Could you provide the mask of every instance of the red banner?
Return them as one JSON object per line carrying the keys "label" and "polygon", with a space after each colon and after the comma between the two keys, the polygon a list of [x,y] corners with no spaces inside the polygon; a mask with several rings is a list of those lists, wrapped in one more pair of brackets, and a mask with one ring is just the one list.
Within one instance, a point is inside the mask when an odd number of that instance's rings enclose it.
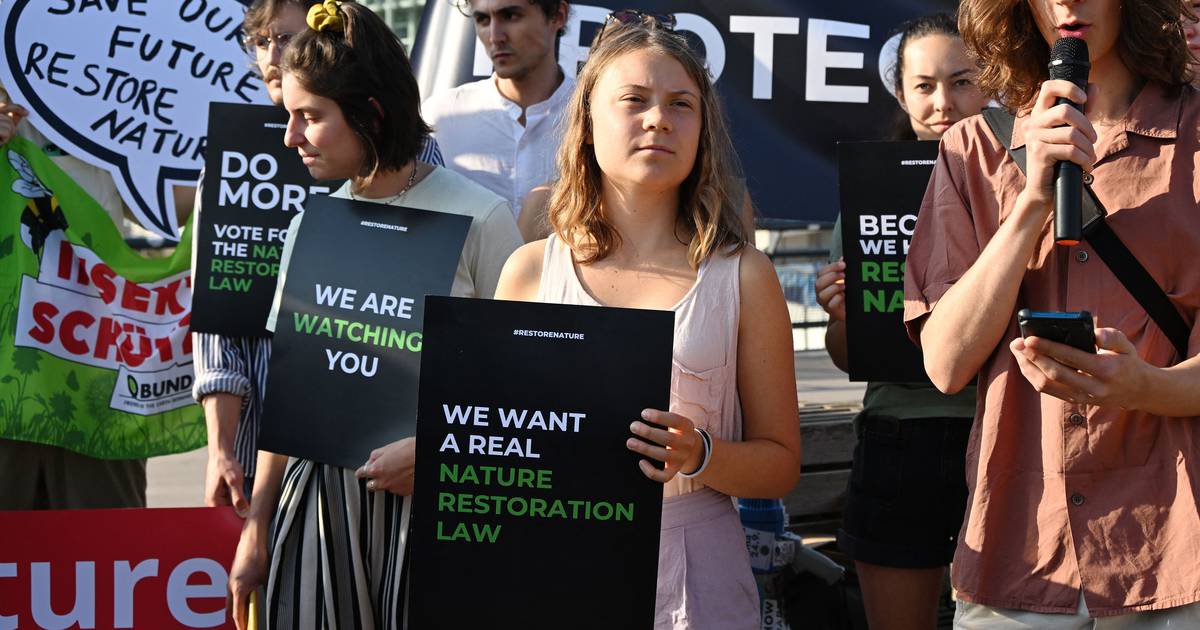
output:
{"label": "red banner", "polygon": [[242,522],[230,508],[185,508],[175,509],[81,510],[29,512],[0,512],[0,630],[19,628],[71,629],[126,628],[156,630],[167,628],[233,628],[225,612],[225,597],[228,573],[237,545]]}

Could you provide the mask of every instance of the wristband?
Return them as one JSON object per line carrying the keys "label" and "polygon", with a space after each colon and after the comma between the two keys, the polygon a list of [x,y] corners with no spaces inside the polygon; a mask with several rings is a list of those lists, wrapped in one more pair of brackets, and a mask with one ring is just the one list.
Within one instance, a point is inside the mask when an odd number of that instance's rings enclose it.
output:
{"label": "wristband", "polygon": [[706,468],[711,458],[712,450],[712,438],[706,430],[697,426],[694,430],[701,437],[704,449],[704,454],[701,462],[698,468],[692,472],[688,473],[680,472],[679,475],[685,478],[692,478],[702,473]]}

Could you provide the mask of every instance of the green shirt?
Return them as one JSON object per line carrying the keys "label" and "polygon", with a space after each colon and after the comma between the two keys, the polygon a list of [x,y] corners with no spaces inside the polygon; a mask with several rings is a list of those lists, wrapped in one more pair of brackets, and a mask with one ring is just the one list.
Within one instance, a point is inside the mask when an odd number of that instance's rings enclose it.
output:
{"label": "green shirt", "polygon": [[[974,418],[976,405],[976,385],[969,385],[956,394],[948,395],[942,393],[929,383],[869,382],[863,400],[864,410],[880,415],[885,415],[901,419],[928,418]],[[841,221],[840,216],[834,226],[830,248],[830,261],[836,261],[843,256]]]}

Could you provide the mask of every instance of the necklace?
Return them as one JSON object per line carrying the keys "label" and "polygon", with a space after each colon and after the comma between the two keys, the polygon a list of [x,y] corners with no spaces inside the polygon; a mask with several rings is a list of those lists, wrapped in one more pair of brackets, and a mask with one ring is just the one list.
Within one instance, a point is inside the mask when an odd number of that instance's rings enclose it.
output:
{"label": "necklace", "polygon": [[390,205],[400,200],[415,184],[417,171],[417,162],[414,160],[411,171],[406,184],[400,191],[390,198],[385,200],[368,200],[360,197],[356,197],[353,192],[352,187],[348,189],[350,200],[356,200],[369,201]]}

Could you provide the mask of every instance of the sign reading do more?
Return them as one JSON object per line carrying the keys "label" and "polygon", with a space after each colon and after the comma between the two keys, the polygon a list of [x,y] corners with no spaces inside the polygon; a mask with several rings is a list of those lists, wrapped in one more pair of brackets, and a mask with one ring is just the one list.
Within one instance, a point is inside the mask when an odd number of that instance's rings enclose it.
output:
{"label": "sign reading do more", "polygon": [[28,106],[33,123],[50,140],[74,156],[110,171],[125,201],[144,226],[168,238],[177,238],[179,229],[170,192],[171,183],[195,184],[205,154],[208,106],[210,102],[268,103],[265,91],[239,41],[245,6],[237,0],[8,0],[0,4],[4,60],[0,65],[0,78],[14,101]]}

